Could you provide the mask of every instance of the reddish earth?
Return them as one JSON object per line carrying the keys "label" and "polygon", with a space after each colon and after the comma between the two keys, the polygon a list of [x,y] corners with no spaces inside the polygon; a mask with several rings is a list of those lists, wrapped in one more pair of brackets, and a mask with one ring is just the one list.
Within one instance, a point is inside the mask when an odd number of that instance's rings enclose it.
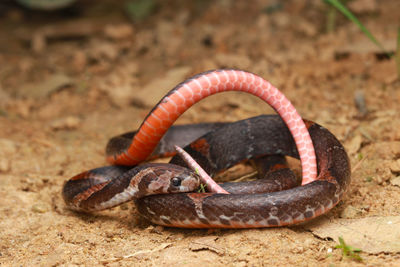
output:
{"label": "reddish earth", "polygon": [[[131,22],[124,6],[105,1],[80,1],[67,11],[48,13],[25,10],[10,2],[0,6],[0,205],[0,265],[8,266],[59,265],[156,266],[187,265],[220,266],[301,265],[347,265],[394,266],[400,264],[400,115],[400,85],[394,58],[389,59],[366,38],[355,25],[338,14],[335,30],[327,35],[325,29],[328,7],[321,1],[285,1],[284,5],[273,1],[254,1],[251,6],[245,1],[159,1],[153,11],[140,21]],[[315,121],[331,130],[343,143],[349,154],[353,169],[351,186],[343,201],[328,214],[312,223],[289,227],[251,230],[190,230],[162,228],[141,219],[132,203],[96,214],[78,214],[67,209],[60,194],[64,180],[84,170],[105,165],[104,147],[110,137],[136,128],[154,104],[173,86],[194,74],[216,68],[238,68],[257,73],[278,87],[293,103],[303,117]],[[255,97],[238,93],[224,93],[205,100],[188,110],[178,122],[231,121],[273,111]],[[400,8],[397,1],[356,1],[351,2],[352,10],[391,53],[395,50]],[[341,235],[347,244],[363,249],[361,263],[342,255],[342,250],[335,248]]]}

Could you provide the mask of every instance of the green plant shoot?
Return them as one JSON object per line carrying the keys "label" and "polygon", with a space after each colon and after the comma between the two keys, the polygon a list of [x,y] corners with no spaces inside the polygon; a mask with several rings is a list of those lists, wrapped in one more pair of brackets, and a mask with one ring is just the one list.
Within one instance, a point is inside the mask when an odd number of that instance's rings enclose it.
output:
{"label": "green plant shoot", "polygon": [[341,237],[339,237],[339,245],[335,246],[335,248],[338,248],[342,250],[342,254],[344,258],[349,258],[353,260],[360,261],[360,262],[363,261],[363,260],[359,254],[362,250],[360,249],[354,248],[346,244],[343,238]]}

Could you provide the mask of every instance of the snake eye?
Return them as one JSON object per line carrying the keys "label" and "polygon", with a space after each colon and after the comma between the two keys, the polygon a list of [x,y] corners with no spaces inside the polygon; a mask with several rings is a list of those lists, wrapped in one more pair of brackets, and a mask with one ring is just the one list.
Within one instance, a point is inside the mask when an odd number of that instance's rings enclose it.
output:
{"label": "snake eye", "polygon": [[174,177],[171,181],[173,186],[177,186],[176,187],[181,185],[181,179],[176,177]]}

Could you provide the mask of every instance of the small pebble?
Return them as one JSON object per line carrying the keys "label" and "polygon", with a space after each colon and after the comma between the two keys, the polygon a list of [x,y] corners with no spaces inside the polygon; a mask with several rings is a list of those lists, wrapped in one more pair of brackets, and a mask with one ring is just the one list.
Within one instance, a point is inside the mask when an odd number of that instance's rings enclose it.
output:
{"label": "small pebble", "polygon": [[398,160],[391,162],[390,166],[390,170],[394,173],[400,173],[400,159],[396,159]]}
{"label": "small pebble", "polygon": [[294,253],[298,253],[296,254],[303,253],[305,251],[304,247],[300,246],[297,246],[293,248],[292,251]]}
{"label": "small pebble", "polygon": [[392,185],[400,187],[400,176],[399,176],[397,177],[396,177],[390,180],[390,182]]}
{"label": "small pebble", "polygon": [[243,267],[248,266],[246,261],[241,261],[233,263],[234,265],[232,266],[239,267]]}
{"label": "small pebble", "polygon": [[74,69],[74,71],[79,72],[83,71],[85,68],[87,64],[88,59],[87,58],[86,54],[82,51],[77,51],[73,54],[72,61],[72,65]]}
{"label": "small pebble", "polygon": [[354,99],[355,105],[361,117],[362,116],[366,116],[368,113],[367,105],[366,104],[364,92],[361,90],[357,90],[354,94]]}
{"label": "small pebble", "polygon": [[4,139],[0,139],[0,155],[4,156],[11,155],[15,153],[16,153],[17,149],[17,145],[12,141],[8,139],[2,138]]}
{"label": "small pebble", "polygon": [[69,116],[67,117],[55,120],[52,123],[51,121],[50,127],[54,130],[63,130],[67,129],[69,130],[78,128],[81,122],[81,120],[77,117]]}
{"label": "small pebble", "polygon": [[163,230],[164,232],[164,227],[159,225],[156,226],[149,232],[153,233],[162,234]]}
{"label": "small pebble", "polygon": [[390,180],[393,175],[390,170],[389,168],[384,168],[386,169],[381,169],[377,170],[377,176],[374,176],[373,179],[377,184],[381,185],[386,182]]}
{"label": "small pebble", "polygon": [[32,206],[32,211],[38,213],[44,213],[48,211],[49,209],[47,205],[43,203],[37,203]]}
{"label": "small pebble", "polygon": [[0,158],[0,173],[6,173],[10,171],[11,169],[11,165],[10,160],[9,160],[6,158]]}
{"label": "small pebble", "polygon": [[361,147],[363,140],[363,139],[361,135],[355,135],[348,144],[347,146],[347,150],[350,155],[353,155],[358,152]]}
{"label": "small pebble", "polygon": [[32,38],[31,42],[31,46],[32,50],[36,53],[40,53],[44,51],[47,45],[46,38],[42,33],[35,33]]}
{"label": "small pebble", "polygon": [[132,26],[128,24],[121,24],[117,25],[107,25],[104,30],[105,35],[111,39],[115,39],[116,40],[128,38],[133,36],[134,31]]}
{"label": "small pebble", "polygon": [[354,218],[359,214],[362,213],[359,210],[354,207],[350,205],[349,205],[341,212],[340,217],[343,218],[349,219]]}
{"label": "small pebble", "polygon": [[118,207],[122,210],[128,210],[129,208],[129,204],[128,203],[124,203],[122,204]]}

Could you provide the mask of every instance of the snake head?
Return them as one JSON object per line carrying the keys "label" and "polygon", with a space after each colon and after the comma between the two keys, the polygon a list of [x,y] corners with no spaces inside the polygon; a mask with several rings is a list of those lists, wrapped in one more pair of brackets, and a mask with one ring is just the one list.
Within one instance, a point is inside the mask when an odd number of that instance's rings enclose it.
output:
{"label": "snake head", "polygon": [[200,178],[197,174],[186,168],[179,166],[171,164],[154,163],[152,164],[146,164],[146,167],[150,167],[145,170],[146,174],[142,178],[139,187],[140,191],[144,192],[145,190],[145,195],[161,194],[172,193],[178,193],[194,191],[200,184]]}

